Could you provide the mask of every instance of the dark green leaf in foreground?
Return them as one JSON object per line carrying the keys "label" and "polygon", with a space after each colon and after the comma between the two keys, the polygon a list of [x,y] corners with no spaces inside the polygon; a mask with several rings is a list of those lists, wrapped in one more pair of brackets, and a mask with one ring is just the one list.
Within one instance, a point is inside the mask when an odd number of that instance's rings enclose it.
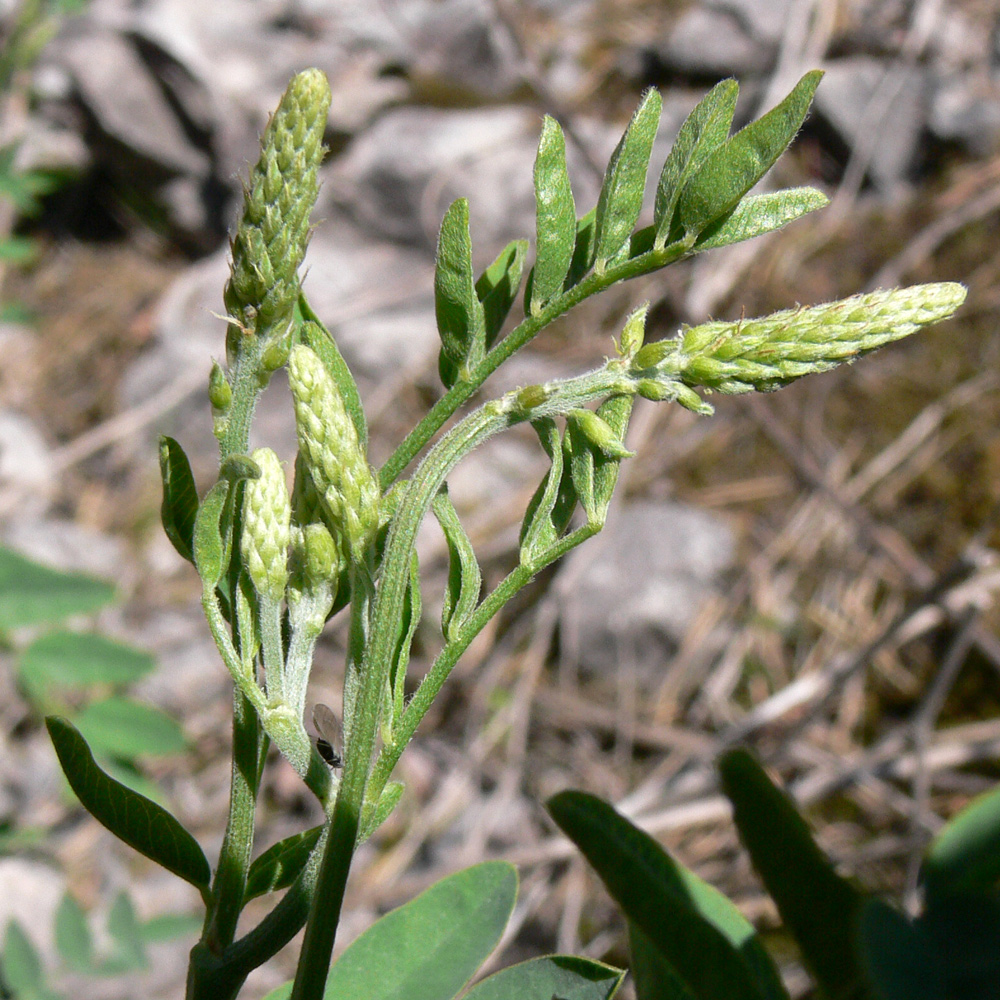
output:
{"label": "dark green leaf in foreground", "polygon": [[445,385],[449,388],[465,373],[476,367],[485,355],[486,333],[484,308],[477,295],[473,275],[468,201],[463,198],[453,202],[444,216],[439,233],[435,273],[435,308],[438,329],[442,345],[439,361],[439,372]]}
{"label": "dark green leaf in foreground", "polygon": [[654,224],[656,244],[663,247],[671,235],[677,202],[681,192],[690,177],[697,173],[709,155],[727,140],[740,88],[734,79],[720,81],[697,105],[682,125],[664,164],[658,183],[654,211]]}
{"label": "dark green leaf in foreground", "polygon": [[301,342],[312,349],[318,356],[340,392],[345,407],[355,426],[362,449],[367,449],[368,431],[363,405],[355,379],[341,353],[333,336],[311,308],[303,293],[299,293],[298,310],[304,321],[299,329]]}
{"label": "dark green leaf in foreground", "polygon": [[697,1000],[788,1000],[776,971],[752,926],[725,897],[671,859],[660,845],[597,797],[568,790],[555,796],[545,805],[555,821],[584,854],[630,922],[638,927]]}
{"label": "dark green leaf in foreground", "polygon": [[86,809],[103,825],[124,842],[160,865],[203,891],[207,890],[211,875],[210,867],[199,845],[187,830],[166,810],[107,776],[95,763],[91,751],[78,731],[67,720],[50,715],[45,722],[63,770],[72,789]]}
{"label": "dark green leaf in foreground", "polygon": [[318,826],[291,836],[275,844],[254,861],[249,870],[244,898],[245,902],[264,894],[285,888],[292,883],[304,867],[322,832],[322,826]]}
{"label": "dark green leaf in foreground", "polygon": [[534,167],[534,179],[536,210],[536,259],[533,272],[529,311],[533,315],[538,315],[549,301],[561,293],[573,258],[577,230],[576,209],[566,165],[565,141],[561,127],[552,117],[545,116]]}
{"label": "dark green leaf in foreground", "polygon": [[0,630],[45,622],[58,621],[71,615],[93,611],[114,599],[115,593],[113,586],[89,576],[52,569],[34,562],[7,548],[0,547]]}
{"label": "dark green leaf in foreground", "polygon": [[[473,866],[437,882],[414,899],[385,915],[352,943],[331,967],[324,996],[329,1000],[452,1000],[472,977],[499,942],[517,897],[517,870],[505,862],[492,861]],[[289,983],[269,994],[266,1000],[287,1000],[292,989]]]}
{"label": "dark green leaf in foreground", "polygon": [[978,797],[957,814],[933,840],[924,859],[923,876],[927,892],[931,896],[946,892],[987,891],[995,889],[1000,878],[1000,787]]}
{"label": "dark green leaf in foreground", "polygon": [[781,228],[789,223],[826,206],[830,201],[822,192],[810,187],[801,187],[747,197],[727,216],[721,221],[708,227],[700,236],[694,246],[695,252],[718,248],[747,240]]}
{"label": "dark green leaf in foreground", "polygon": [[828,997],[841,1000],[863,996],[862,977],[854,948],[856,926],[863,896],[850,882],[838,875],[814,841],[806,823],[787,795],[773,784],[757,761],[744,749],[727,752],[718,763],[724,792],[733,805],[735,824],[756,869],[777,906],[784,923],[802,950],[805,961]]}
{"label": "dark green leaf in foreground", "polygon": [[507,316],[517,296],[521,281],[524,264],[528,250],[528,241],[516,240],[508,244],[477,280],[475,286],[476,293],[483,307],[486,330],[486,349],[492,347],[500,333]]}
{"label": "dark green leaf in foreground", "polygon": [[697,1000],[674,969],[647,937],[635,924],[630,922],[629,929],[630,971],[634,982],[637,1000]]}
{"label": "dark green leaf in foreground", "polygon": [[173,718],[153,706],[124,697],[114,696],[90,703],[74,716],[74,724],[87,742],[96,752],[119,757],[130,758],[144,755],[157,756],[184,752],[186,745],[182,730]]}
{"label": "dark green leaf in foreground", "polygon": [[68,968],[77,972],[86,972],[92,968],[94,955],[93,940],[85,913],[72,895],[65,893],[55,914],[55,944],[60,957]]}
{"label": "dark green leaf in foreground", "polygon": [[199,504],[196,486],[188,459],[182,447],[172,438],[163,435],[160,439],[159,455],[162,486],[161,520],[165,533],[178,553],[189,562],[193,562],[193,540],[195,520]]}
{"label": "dark green leaf in foreground", "polygon": [[596,961],[576,956],[553,955],[534,959],[506,968],[490,976],[475,986],[464,995],[463,1000],[576,1000],[609,1000],[615,995],[625,976],[623,971]]}
{"label": "dark green leaf in foreground", "polygon": [[699,171],[692,176],[681,192],[677,208],[680,223],[686,233],[692,235],[699,233],[733,209],[743,197],[764,175],[793,140],[803,122],[822,74],[819,70],[805,75],[782,102],[762,117],[743,128],[711,153]]}
{"label": "dark green leaf in foreground", "polygon": [[918,927],[914,925],[902,914],[881,900],[869,899],[862,908],[859,927],[862,959],[876,998],[880,1000],[951,1000],[947,991],[945,968],[933,941]]}
{"label": "dark green leaf in foreground", "polygon": [[33,689],[60,688],[79,688],[99,684],[124,685],[137,681],[155,668],[156,661],[150,654],[129,645],[96,634],[56,631],[41,636],[24,650],[18,660],[18,670],[23,680]]}
{"label": "dark green leaf in foreground", "polygon": [[659,127],[662,100],[658,91],[650,89],[644,95],[610,160],[606,171],[595,214],[595,243],[596,269],[600,272],[627,242],[635,226],[641,211],[645,190],[646,174],[654,140]]}

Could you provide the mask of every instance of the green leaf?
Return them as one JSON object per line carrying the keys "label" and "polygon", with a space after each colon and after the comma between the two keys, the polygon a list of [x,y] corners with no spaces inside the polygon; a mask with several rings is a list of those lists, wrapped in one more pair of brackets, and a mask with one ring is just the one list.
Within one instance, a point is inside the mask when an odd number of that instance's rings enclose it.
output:
{"label": "green leaf", "polygon": [[658,183],[654,209],[655,244],[661,248],[667,243],[674,230],[674,219],[678,198],[688,180],[700,170],[707,157],[724,143],[729,133],[740,88],[734,79],[720,81],[697,105],[682,125],[664,164]]}
{"label": "green leaf", "polygon": [[172,438],[163,435],[160,439],[159,453],[162,487],[161,520],[166,534],[176,550],[186,560],[193,563],[193,535],[198,506],[198,496],[195,482],[187,456],[181,446]]}
{"label": "green leaf", "polygon": [[577,226],[575,205],[566,163],[565,142],[561,126],[547,114],[544,119],[534,166],[534,180],[536,211],[536,259],[533,272],[529,311],[531,315],[538,315],[550,300],[561,294],[574,254]]}
{"label": "green leaf", "polygon": [[43,622],[58,621],[71,615],[93,611],[115,599],[115,591],[112,585],[89,576],[52,569],[29,560],[7,548],[0,546],[0,631]]}
{"label": "green leaf", "polygon": [[56,912],[54,924],[56,950],[67,968],[77,972],[87,972],[92,968],[94,955],[93,940],[85,913],[71,894],[65,893]]}
{"label": "green leaf", "polygon": [[404,596],[402,611],[398,625],[398,638],[389,678],[390,693],[392,704],[383,718],[383,725],[390,723],[403,711],[405,696],[405,679],[413,641],[422,613],[422,603],[418,557],[416,551],[412,552],[410,563],[410,570],[408,583]]}
{"label": "green leaf", "polygon": [[84,738],[67,720],[49,715],[46,724],[63,770],[72,789],[86,809],[103,825],[122,841],[202,891],[207,892],[211,876],[210,866],[199,845],[187,830],[166,810],[107,776],[96,764]]}
{"label": "green leaf", "polygon": [[957,814],[932,841],[924,860],[922,873],[927,892],[931,896],[947,893],[994,890],[1000,877],[1000,787],[978,797]]}
{"label": "green leaf", "polygon": [[826,206],[830,202],[825,194],[812,187],[801,187],[747,197],[741,201],[733,211],[721,221],[710,226],[703,232],[694,245],[693,252],[699,252],[741,242],[774,231],[803,216]]}
{"label": "green leaf", "polygon": [[252,899],[270,892],[277,891],[291,885],[306,864],[322,832],[323,826],[317,826],[277,842],[253,862],[248,873],[244,897],[244,905]]}
{"label": "green leaf", "polygon": [[671,965],[644,933],[634,923],[629,922],[630,971],[634,981],[637,1000],[697,1000]]}
{"label": "green leaf", "polygon": [[559,432],[554,420],[547,417],[532,421],[532,425],[538,435],[543,448],[550,459],[550,468],[529,502],[520,530],[519,544],[521,565],[529,565],[556,542],[565,528],[565,523],[555,523],[554,514],[563,478],[563,450]]}
{"label": "green leaf", "polygon": [[861,910],[859,928],[861,958],[878,1000],[950,1000],[944,965],[933,941],[918,927],[910,923],[906,917],[881,900],[869,899]]}
{"label": "green leaf", "polygon": [[122,758],[106,757],[100,761],[106,774],[126,787],[160,805],[166,805],[162,791],[153,781],[140,771],[135,761]]}
{"label": "green leaf", "polygon": [[230,485],[228,480],[221,478],[209,491],[198,510],[194,528],[192,549],[195,565],[206,588],[215,588],[221,579],[225,568],[225,546],[222,535],[220,523],[229,493]]}
{"label": "green leaf", "polygon": [[850,882],[838,875],[815,843],[807,825],[787,795],[773,784],[763,769],[747,751],[738,749],[725,753],[718,763],[723,789],[733,806],[736,826],[755,867],[776,904],[784,923],[799,945],[806,963],[830,1000],[863,997],[863,978],[854,949],[855,931],[863,896]]}
{"label": "green leaf", "polygon": [[586,857],[626,915],[644,934],[685,985],[700,1000],[788,1000],[777,973],[752,926],[726,898],[669,857],[660,845],[597,797],[578,792],[560,792],[545,805],[555,821]]}
{"label": "green leaf", "polygon": [[72,632],[59,630],[41,636],[22,652],[18,661],[18,673],[30,689],[43,691],[51,687],[76,689],[100,684],[123,685],[136,681],[154,669],[157,663],[151,655],[137,648],[97,634]]}
{"label": "green leaf", "polygon": [[565,454],[563,459],[567,459],[573,491],[579,500],[590,524],[599,524],[600,520],[594,492],[595,449],[576,422],[567,422],[564,440]]}
{"label": "green leaf", "polygon": [[20,1000],[35,1000],[44,994],[44,975],[41,959],[35,947],[19,923],[13,919],[7,926],[2,955],[2,976],[4,985]]}
{"label": "green leaf", "polygon": [[914,923],[916,930],[928,940],[945,973],[948,996],[962,1000],[996,1000],[1000,995],[1000,898],[996,892],[969,892],[928,899],[925,911]]}
{"label": "green leaf", "polygon": [[114,945],[113,954],[102,963],[101,970],[103,975],[120,974],[148,967],[149,962],[146,954],[142,928],[129,895],[123,891],[117,895],[109,913],[106,930]]}
{"label": "green leaf", "polygon": [[140,929],[142,940],[145,944],[151,944],[175,940],[179,938],[196,938],[200,932],[204,921],[203,917],[195,913],[169,913],[154,917],[142,922]]}
{"label": "green leaf", "polygon": [[458,380],[464,380],[470,371],[480,363],[485,355],[486,341],[486,325],[484,308],[477,295],[473,276],[468,201],[463,198],[455,201],[448,209],[441,224],[437,250],[435,277],[435,306],[438,330],[442,344],[439,365],[442,380],[448,389]]}
{"label": "green leaf", "polygon": [[[454,997],[496,947],[513,909],[517,891],[517,876],[514,867],[504,862],[485,862],[443,879],[407,903],[381,918],[347,948],[331,969],[324,995],[330,1000],[448,1000]],[[379,969],[379,976],[372,976],[372,969]]]}
{"label": "green leaf", "polygon": [[649,88],[643,97],[609,162],[598,201],[595,218],[596,270],[601,273],[607,264],[627,242],[635,226],[642,208],[648,164],[660,120],[662,100],[658,91]]}
{"label": "green leaf", "polygon": [[[491,861],[467,868],[441,880],[407,903],[385,915],[349,945],[330,970],[324,995],[329,1000],[452,1000],[496,947],[513,909],[517,893],[517,874],[513,866],[505,862]],[[269,993],[266,1000],[287,1000],[291,991],[290,982]]]}
{"label": "green leaf", "polygon": [[299,329],[301,342],[312,349],[318,356],[340,392],[344,405],[354,424],[363,450],[367,450],[368,438],[368,427],[360,394],[355,380],[332,335],[310,307],[303,293],[299,294],[298,309],[304,321]]}
{"label": "green leaf", "polygon": [[[594,498],[601,520],[605,518],[617,481],[621,459],[611,456],[599,451],[594,453]],[[596,413],[610,428],[619,441],[623,441],[628,428],[633,406],[634,397],[630,395],[611,396],[599,406]]]}
{"label": "green leaf", "polygon": [[173,718],[155,707],[121,696],[113,696],[87,704],[74,718],[74,724],[84,738],[96,752],[126,758],[141,756],[161,756],[181,753],[187,748],[182,729]]}
{"label": "green leaf", "polygon": [[499,336],[506,318],[517,296],[529,245],[526,240],[515,240],[508,244],[495,260],[482,274],[475,284],[476,294],[483,306],[486,332],[486,349],[491,348]]}
{"label": "green leaf", "polygon": [[790,144],[803,122],[823,73],[813,70],[804,76],[784,101],[759,119],[746,126],[711,153],[700,170],[690,179],[681,192],[677,208],[680,224],[688,235],[695,235],[733,209],[747,192],[759,181]]}
{"label": "green leaf", "polygon": [[608,1000],[615,995],[625,976],[624,972],[611,966],[578,956],[552,955],[529,960],[499,971],[477,984],[464,995],[463,1000],[576,1000]]}
{"label": "green leaf", "polygon": [[442,607],[442,630],[447,642],[455,637],[478,603],[482,584],[481,572],[472,544],[444,485],[433,501],[433,510],[445,536],[449,553],[449,569]]}

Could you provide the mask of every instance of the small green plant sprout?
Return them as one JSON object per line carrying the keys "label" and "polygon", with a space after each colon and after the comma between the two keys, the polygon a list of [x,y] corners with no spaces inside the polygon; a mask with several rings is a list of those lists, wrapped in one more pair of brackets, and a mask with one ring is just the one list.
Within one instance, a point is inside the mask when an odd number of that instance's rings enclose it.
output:
{"label": "small green plant sprout", "polygon": [[[746,750],[725,753],[719,765],[723,791],[731,803],[740,838],[823,996],[836,1000],[989,1000],[1000,995],[1000,788],[974,800],[937,834],[924,856],[922,872],[923,908],[912,917],[839,875],[816,844],[802,815]],[[627,919],[633,976],[638,1000],[789,1000],[777,970],[753,927],[727,898],[669,856],[658,843],[595,796],[569,790],[550,799],[546,806],[555,821],[592,864]]]}
{"label": "small green plant sprout", "polygon": [[160,798],[156,785],[143,774],[140,763],[143,758],[179,754],[187,748],[183,732],[172,716],[127,694],[126,689],[155,669],[157,661],[147,652],[99,633],[58,627],[65,619],[96,611],[116,598],[112,585],[84,575],[52,569],[34,562],[9,549],[0,547],[0,642],[11,649],[20,689],[39,717],[56,712],[66,715],[84,736],[103,766],[117,779],[153,798]]}
{"label": "small green plant sprout", "polygon": [[[490,375],[561,315],[611,286],[705,251],[771,231],[827,203],[812,187],[751,196],[750,192],[800,130],[821,74],[808,72],[776,108],[730,135],[738,87],[731,79],[715,86],[686,120],[660,173],[651,226],[637,230],[651,149],[660,120],[661,96],[647,91],[610,160],[596,207],[579,214],[567,172],[563,131],[546,117],[534,169],[537,216],[532,264],[527,240],[514,241],[478,276],[473,266],[468,204],[461,198],[446,211],[438,240],[434,286],[443,394],[378,469],[370,462],[366,417],[356,384],[331,335],[299,287],[330,95],[324,74],[309,69],[293,78],[262,138],[262,154],[246,185],[244,213],[232,241],[232,275],[226,287],[226,363],[213,366],[208,385],[220,450],[219,478],[200,497],[182,447],[170,438],[161,443],[164,527],[178,551],[196,566],[208,625],[234,684],[232,792],[227,826],[215,870],[194,838],[169,812],[126,789],[95,765],[84,738],[66,719],[49,719],[50,732],[71,783],[93,814],[126,842],[192,884],[203,897],[207,918],[189,965],[188,1000],[230,1000],[249,975],[305,928],[291,999],[454,998],[489,952],[474,920],[444,921],[440,936],[430,927],[453,902],[457,914],[494,892],[511,905],[511,872],[493,866],[462,872],[362,938],[331,967],[331,956],[353,854],[393,810],[404,790],[392,777],[396,764],[462,654],[492,618],[542,570],[601,530],[614,493],[635,397],[642,396],[710,412],[707,394],[767,391],[854,358],[951,314],[965,298],[961,285],[938,284],[872,294],[742,322],[704,324],[644,346],[646,306],[626,319],[616,354],[584,375],[526,386],[471,405]],[[465,456],[492,437],[529,422],[551,464],[524,512],[515,567],[492,589],[486,591],[476,553],[446,489],[450,473]],[[304,728],[314,645],[328,618],[343,607],[349,626],[344,676],[342,768],[331,767]],[[327,820],[254,856],[256,802],[269,744],[282,753],[322,804]],[[477,985],[468,996],[525,1000],[613,995],[619,975],[581,959],[557,957]],[[437,520],[448,544],[449,570],[440,623],[441,649],[423,677],[408,676],[411,643],[424,609],[415,540],[427,517]],[[274,371],[287,364],[299,445],[295,456],[248,450],[249,431],[257,399]],[[240,917],[248,898],[287,890],[261,922],[238,936]],[[419,926],[407,940],[398,928]]]}

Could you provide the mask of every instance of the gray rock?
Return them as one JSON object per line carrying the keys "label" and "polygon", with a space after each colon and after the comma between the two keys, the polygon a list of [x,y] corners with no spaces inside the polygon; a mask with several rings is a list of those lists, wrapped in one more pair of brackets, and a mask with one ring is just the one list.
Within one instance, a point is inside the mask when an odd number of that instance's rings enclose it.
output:
{"label": "gray rock", "polygon": [[864,56],[839,59],[826,65],[822,86],[817,91],[814,108],[841,136],[850,149],[867,160],[868,176],[880,189],[889,190],[906,177],[914,162],[926,116],[928,81],[923,69],[889,66],[882,60]]}
{"label": "gray rock", "polygon": [[23,414],[8,410],[0,410],[0,489],[12,487],[27,497],[42,498],[48,495],[52,487],[52,466],[49,447],[43,435],[31,419]]}
{"label": "gray rock", "polygon": [[560,611],[561,657],[566,664],[603,675],[620,667],[632,669],[642,679],[660,676],[670,656],[676,649],[705,599],[717,589],[734,558],[734,538],[727,524],[713,514],[679,503],[638,502],[613,511],[608,524],[596,539],[572,553],[557,575],[555,589]]}

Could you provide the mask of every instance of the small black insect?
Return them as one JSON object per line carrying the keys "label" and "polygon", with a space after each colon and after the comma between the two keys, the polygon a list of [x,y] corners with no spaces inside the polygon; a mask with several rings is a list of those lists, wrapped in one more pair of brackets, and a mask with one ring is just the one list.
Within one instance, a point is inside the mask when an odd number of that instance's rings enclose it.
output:
{"label": "small black insect", "polygon": [[317,750],[325,762],[332,768],[341,768],[343,763],[339,747],[342,737],[342,729],[340,721],[332,710],[326,705],[318,702],[314,707],[312,716],[313,724],[318,734],[316,744]]}

